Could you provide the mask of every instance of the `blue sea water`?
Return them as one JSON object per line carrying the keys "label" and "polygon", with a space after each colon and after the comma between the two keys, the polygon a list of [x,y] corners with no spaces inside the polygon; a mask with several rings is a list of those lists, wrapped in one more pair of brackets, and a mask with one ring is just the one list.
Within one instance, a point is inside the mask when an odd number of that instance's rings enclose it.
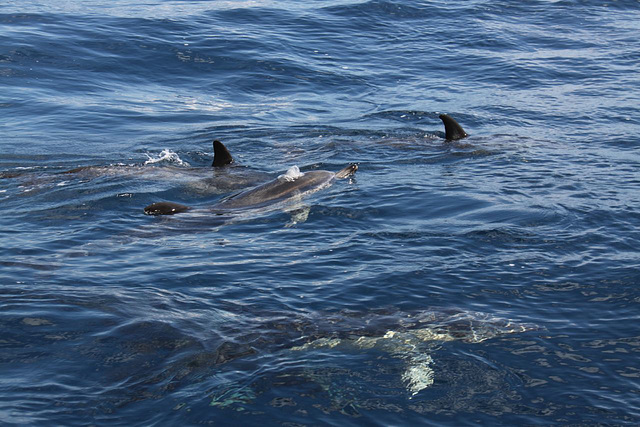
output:
{"label": "blue sea water", "polygon": [[[11,425],[635,425],[640,424],[640,1],[423,1],[389,0],[353,1],[59,1],[2,2],[0,13],[0,424]],[[220,222],[214,215],[145,216],[142,208],[153,202],[169,200],[202,208],[298,166],[302,171],[337,170],[354,161],[360,166],[356,175],[291,204]],[[211,169],[213,139],[223,140],[234,156],[236,167]],[[460,141],[445,141],[439,113],[452,115],[471,136]]]}

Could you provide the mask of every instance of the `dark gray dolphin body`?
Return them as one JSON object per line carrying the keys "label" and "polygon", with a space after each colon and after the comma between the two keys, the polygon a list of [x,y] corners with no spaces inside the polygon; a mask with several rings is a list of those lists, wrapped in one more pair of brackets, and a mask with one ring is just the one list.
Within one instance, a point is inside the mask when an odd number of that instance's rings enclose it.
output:
{"label": "dark gray dolphin body", "polygon": [[[323,170],[301,173],[297,167],[292,167],[284,174],[275,179],[253,188],[234,195],[210,207],[210,211],[221,214],[229,213],[252,209],[256,209],[279,204],[295,198],[303,197],[327,187],[332,184],[335,179],[344,179],[354,174],[358,168],[356,164],[352,164],[335,173]],[[172,202],[158,202],[147,206],[143,211],[148,215],[171,215],[188,211],[191,207]]]}
{"label": "dark gray dolphin body", "polygon": [[214,155],[211,167],[191,167],[180,159],[178,155],[167,150],[163,151],[157,159],[150,158],[143,164],[117,164],[82,166],[67,170],[50,172],[37,170],[0,171],[0,179],[17,179],[25,188],[37,188],[58,185],[71,179],[80,179],[84,181],[89,181],[98,178],[131,178],[142,182],[163,183],[170,185],[180,185],[186,192],[199,195],[226,194],[248,188],[269,179],[269,175],[243,166],[236,165],[233,158],[225,146],[220,141],[216,140],[212,143]]}
{"label": "dark gray dolphin body", "polygon": [[[213,144],[214,157],[211,166],[215,168],[220,168],[230,164],[234,162],[233,158],[227,148],[218,140],[214,140],[212,146]],[[83,166],[85,167],[80,167],[69,170],[68,171],[60,172],[62,174],[73,174],[97,168],[94,166]]]}
{"label": "dark gray dolphin body", "polygon": [[277,203],[296,196],[303,196],[320,190],[330,185],[334,179],[341,179],[353,175],[357,169],[357,165],[352,164],[336,173],[324,170],[301,173],[295,168],[290,169],[289,173],[294,169],[293,173],[280,176],[276,179],[249,190],[242,192],[219,203],[215,206],[215,210],[220,211],[256,208]]}
{"label": "dark gray dolphin body", "polygon": [[[19,185],[18,189],[23,192],[36,190],[43,191],[49,188],[71,185],[77,182],[89,183],[97,179],[102,186],[105,179],[127,187],[124,191],[129,192],[131,187],[141,193],[173,190],[190,197],[202,197],[225,196],[253,187],[270,179],[274,175],[246,166],[237,164],[225,146],[216,139],[213,143],[213,159],[206,165],[191,166],[171,150],[164,150],[157,156],[150,157],[145,163],[131,164],[118,164],[85,166],[60,171],[56,171],[0,172],[0,187],[4,184],[3,178],[14,178],[13,182]],[[176,209],[172,213],[182,212],[185,208],[177,204],[170,209]],[[13,184],[7,180],[8,185]]]}

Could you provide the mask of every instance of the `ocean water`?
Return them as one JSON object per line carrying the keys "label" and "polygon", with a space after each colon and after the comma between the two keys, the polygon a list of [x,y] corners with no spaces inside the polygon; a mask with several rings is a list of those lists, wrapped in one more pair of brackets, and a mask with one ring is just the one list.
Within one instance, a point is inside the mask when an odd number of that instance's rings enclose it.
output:
{"label": "ocean water", "polygon": [[[640,418],[640,2],[631,0],[591,1],[348,1],[40,1],[0,3],[0,424],[5,425],[341,425],[638,425]],[[352,162],[360,167],[354,176],[290,203],[223,218],[205,211],[209,205],[289,171],[339,170]],[[200,212],[163,217],[146,216],[143,207],[163,200],[199,207]],[[224,142],[236,159],[231,167],[211,169],[213,139]],[[470,136],[458,141],[445,141],[440,113],[452,115]]]}

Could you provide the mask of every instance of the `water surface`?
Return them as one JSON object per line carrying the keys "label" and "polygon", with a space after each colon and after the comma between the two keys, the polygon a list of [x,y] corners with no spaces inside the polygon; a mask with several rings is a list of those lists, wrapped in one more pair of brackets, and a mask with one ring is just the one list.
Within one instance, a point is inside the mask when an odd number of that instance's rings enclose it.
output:
{"label": "water surface", "polygon": [[[484,2],[332,1],[144,2],[97,0],[79,3],[46,1],[0,5],[0,370],[0,421],[5,425],[465,425],[636,425],[640,420],[639,320],[640,160],[639,2],[635,1],[587,2],[565,1]],[[354,161],[360,166],[356,175],[290,205],[224,222],[178,215],[159,219],[143,215],[143,207],[162,200],[204,207],[298,166],[302,172],[340,169]],[[471,136],[457,142],[445,142],[439,113],[453,115]],[[235,168],[211,169],[213,139],[224,141],[236,159]]]}

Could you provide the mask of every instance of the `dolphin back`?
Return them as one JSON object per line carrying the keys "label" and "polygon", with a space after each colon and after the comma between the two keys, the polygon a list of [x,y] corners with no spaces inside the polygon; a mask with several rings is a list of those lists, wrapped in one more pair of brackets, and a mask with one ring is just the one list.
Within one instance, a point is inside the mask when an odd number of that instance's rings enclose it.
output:
{"label": "dolphin back", "polygon": [[232,210],[257,208],[278,203],[294,197],[301,197],[308,194],[313,193],[331,184],[336,174],[326,171],[310,171],[292,179],[283,178],[282,176],[252,189],[237,194],[215,205],[213,210]]}

